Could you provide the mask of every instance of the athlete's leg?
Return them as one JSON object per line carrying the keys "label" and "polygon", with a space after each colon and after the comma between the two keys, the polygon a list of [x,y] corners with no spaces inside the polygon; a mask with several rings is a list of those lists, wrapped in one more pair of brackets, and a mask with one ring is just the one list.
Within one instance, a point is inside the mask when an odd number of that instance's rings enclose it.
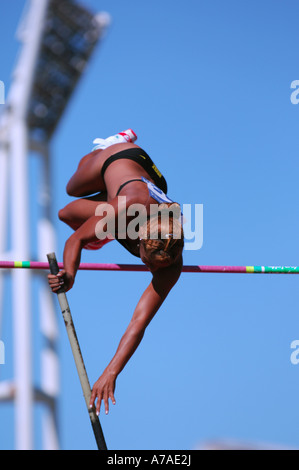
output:
{"label": "athlete's leg", "polygon": [[58,215],[60,220],[61,220],[68,225],[74,230],[76,230],[87,220],[91,217],[95,215],[96,209],[99,204],[107,203],[107,194],[108,193],[104,192],[97,195],[91,197],[79,199],[72,202],[59,211]]}
{"label": "athlete's leg", "polygon": [[88,162],[88,161],[96,155],[94,154],[96,153],[92,152],[88,154],[83,157],[80,161],[78,165],[78,169],[84,164]]}
{"label": "athlete's leg", "polygon": [[106,190],[105,183],[101,175],[101,169],[105,159],[101,154],[103,150],[97,150],[83,157],[80,162],[77,170],[68,183],[66,188],[67,192],[70,196],[81,197],[87,196],[97,192]]}
{"label": "athlete's leg", "polygon": [[[88,198],[83,198],[72,202],[64,208],[59,211],[59,218],[68,225],[74,230],[76,230],[91,217],[95,215],[96,210],[99,204],[107,204],[107,193],[102,193]],[[104,240],[100,239],[96,241],[88,243],[84,246],[85,249],[90,250],[97,250],[101,248],[106,244],[112,241],[114,238],[105,238]]]}

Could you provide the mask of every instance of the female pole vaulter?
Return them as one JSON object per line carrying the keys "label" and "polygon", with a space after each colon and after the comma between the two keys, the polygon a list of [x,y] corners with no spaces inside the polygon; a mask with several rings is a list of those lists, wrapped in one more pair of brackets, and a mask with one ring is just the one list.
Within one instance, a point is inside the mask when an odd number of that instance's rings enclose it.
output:
{"label": "female pole vaulter", "polygon": [[[57,275],[48,275],[49,284],[53,292],[57,292],[62,284],[66,292],[72,288],[80,262],[82,249],[99,249],[106,243],[114,239],[121,243],[130,253],[140,258],[152,274],[152,280],[138,302],[130,322],[111,361],[92,388],[90,407],[96,402],[96,410],[99,415],[103,399],[106,415],[109,411],[109,399],[115,404],[115,387],[117,378],[139,345],[144,335],[146,328],[180,277],[183,263],[182,256],[184,237],[181,222],[180,206],[167,198],[167,182],[146,152],[134,143],[137,137],[131,129],[105,140],[99,138],[95,141],[98,145],[92,152],[82,158],[76,171],[67,184],[67,194],[78,198],[59,211],[59,218],[75,231],[66,242],[63,255],[64,267]],[[129,209],[137,205],[145,209],[145,218],[138,225],[138,237],[126,230],[134,218]],[[115,232],[107,236],[107,226],[115,227]],[[124,216],[124,225],[120,227],[120,215]]]}

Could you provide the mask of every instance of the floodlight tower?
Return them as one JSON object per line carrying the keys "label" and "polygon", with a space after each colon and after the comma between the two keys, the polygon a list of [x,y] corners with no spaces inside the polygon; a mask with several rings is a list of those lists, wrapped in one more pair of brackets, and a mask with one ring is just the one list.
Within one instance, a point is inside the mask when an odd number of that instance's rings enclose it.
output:
{"label": "floodlight tower", "polygon": [[[45,261],[46,254],[55,250],[55,233],[51,218],[50,143],[57,126],[98,41],[102,38],[109,23],[109,16],[105,13],[94,15],[74,0],[29,0],[18,31],[18,38],[23,44],[13,76],[12,83],[0,121],[0,255],[2,259],[26,260],[35,259]],[[47,449],[59,449],[59,442],[56,409],[59,387],[59,359],[57,353],[57,320],[52,296],[43,273],[38,272],[38,292],[34,292],[39,298],[40,329],[44,339],[40,356],[41,372],[40,385],[33,384],[33,347],[32,343],[33,275],[30,270],[15,270],[0,273],[0,324],[3,313],[3,276],[10,276],[12,283],[12,306],[14,353],[14,377],[11,382],[0,382],[0,401],[13,401],[15,405],[15,449],[34,449],[34,425],[33,412],[36,402],[42,402],[45,406],[43,421],[43,447]],[[42,165],[38,181],[30,180],[29,161],[33,152],[39,156]],[[39,191],[37,216],[33,220],[29,195],[31,185],[38,185]]]}

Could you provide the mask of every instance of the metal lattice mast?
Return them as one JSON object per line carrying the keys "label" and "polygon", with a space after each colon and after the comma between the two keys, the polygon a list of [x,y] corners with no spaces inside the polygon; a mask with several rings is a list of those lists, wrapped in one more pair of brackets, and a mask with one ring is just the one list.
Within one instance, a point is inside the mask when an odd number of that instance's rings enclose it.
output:
{"label": "metal lattice mast", "polygon": [[[52,137],[95,46],[106,28],[108,18],[106,14],[95,16],[72,0],[30,0],[18,31],[18,37],[23,43],[4,110],[0,119],[0,221],[3,228],[0,232],[0,253],[2,259],[36,259],[44,262],[47,253],[55,250],[55,233],[51,218],[50,147]],[[33,412],[36,402],[44,404],[43,423],[43,447],[47,449],[58,449],[59,443],[56,408],[59,391],[59,359],[57,353],[57,342],[58,330],[56,314],[52,296],[46,282],[45,273],[25,271],[8,271],[0,273],[0,295],[2,300],[4,276],[10,276],[12,283],[12,306],[14,354],[14,376],[11,381],[0,382],[0,401],[13,401],[15,406],[15,448],[20,449],[34,449],[34,425]],[[33,383],[33,329],[32,325],[33,295],[39,298],[40,333],[43,337],[42,349],[39,353],[41,372],[39,385]],[[33,152],[39,156],[42,163],[38,181],[30,181],[29,161]],[[31,184],[38,187],[38,216],[33,220],[29,197]],[[33,294],[33,277],[38,277],[38,288]],[[3,299],[0,308],[0,326],[3,313]]]}

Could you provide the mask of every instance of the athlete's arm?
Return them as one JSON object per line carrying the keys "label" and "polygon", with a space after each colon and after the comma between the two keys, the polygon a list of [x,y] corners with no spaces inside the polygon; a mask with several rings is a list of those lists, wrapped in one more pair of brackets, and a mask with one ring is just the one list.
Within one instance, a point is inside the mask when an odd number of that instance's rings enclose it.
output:
{"label": "athlete's arm", "polygon": [[[74,283],[76,274],[80,263],[82,249],[87,243],[97,241],[99,236],[103,233],[107,234],[107,230],[111,228],[113,233],[115,227],[118,213],[118,211],[124,209],[119,207],[117,199],[111,201],[108,205],[100,204],[98,205],[102,215],[96,215],[91,217],[77,229],[65,243],[63,258],[64,269],[56,275],[48,275],[49,284],[53,292],[56,292],[63,286],[66,292],[71,289]],[[102,237],[105,238],[106,234]],[[113,237],[114,233],[111,234]]]}
{"label": "athlete's arm", "polygon": [[182,268],[182,260],[180,259],[176,264],[171,266],[154,272],[152,281],[141,297],[137,305],[132,318],[120,342],[116,352],[113,358],[103,373],[93,387],[90,404],[92,407],[97,398],[96,408],[98,413],[100,412],[101,402],[104,401],[105,410],[107,415],[109,408],[109,404],[108,399],[110,398],[113,404],[115,404],[115,399],[114,394],[116,378],[123,369],[139,345],[144,335],[146,328],[166,298],[168,294],[179,278]]}

